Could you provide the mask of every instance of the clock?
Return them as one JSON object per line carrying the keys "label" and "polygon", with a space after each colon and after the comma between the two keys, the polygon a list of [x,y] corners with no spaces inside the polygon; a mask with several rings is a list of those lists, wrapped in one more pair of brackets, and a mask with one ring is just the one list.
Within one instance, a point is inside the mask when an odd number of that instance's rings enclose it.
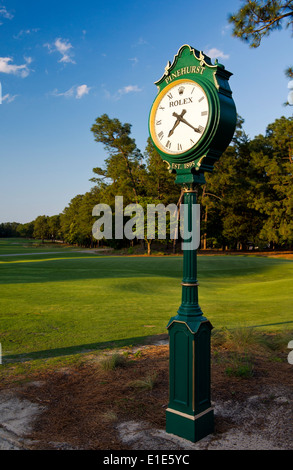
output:
{"label": "clock", "polygon": [[153,141],[158,149],[167,154],[177,156],[187,153],[200,142],[204,135],[210,119],[210,107],[206,92],[200,84],[190,79],[181,79],[168,85],[163,90],[157,97],[153,105],[150,116],[150,133]]}
{"label": "clock", "polygon": [[236,123],[236,110],[228,80],[232,74],[221,64],[217,61],[213,64],[209,56],[185,44],[179,50],[171,64],[169,60],[162,76],[155,84],[158,89],[158,93],[154,100],[150,110],[148,125],[151,141],[155,149],[167,164],[169,172],[176,173],[176,183],[185,184],[197,182],[201,184],[204,180],[204,173],[213,171],[214,165],[228,146],[234,134]]}

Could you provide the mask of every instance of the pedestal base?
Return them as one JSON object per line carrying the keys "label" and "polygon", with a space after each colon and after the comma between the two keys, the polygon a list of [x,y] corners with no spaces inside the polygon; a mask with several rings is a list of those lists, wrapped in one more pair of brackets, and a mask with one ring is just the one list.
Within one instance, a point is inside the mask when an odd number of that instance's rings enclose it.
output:
{"label": "pedestal base", "polygon": [[175,410],[168,408],[166,411],[166,432],[172,434],[179,436],[195,443],[210,434],[214,432],[214,413],[212,408],[208,408],[208,409],[199,414],[194,416],[179,412]]}

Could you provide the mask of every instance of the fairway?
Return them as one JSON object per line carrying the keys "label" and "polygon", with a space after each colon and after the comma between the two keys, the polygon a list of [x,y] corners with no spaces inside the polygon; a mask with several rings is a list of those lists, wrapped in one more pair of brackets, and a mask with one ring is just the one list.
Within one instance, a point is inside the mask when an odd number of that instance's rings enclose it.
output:
{"label": "fairway", "polygon": [[[55,356],[111,346],[111,341],[119,345],[133,344],[143,337],[166,333],[166,326],[171,316],[175,316],[181,301],[182,256],[143,257],[105,256],[55,246],[35,247],[20,239],[0,239],[0,340],[4,357],[23,355],[33,358]],[[293,326],[292,305],[293,261],[255,256],[230,255],[204,256],[198,256],[199,304],[215,328],[246,326],[262,326],[276,329]]]}

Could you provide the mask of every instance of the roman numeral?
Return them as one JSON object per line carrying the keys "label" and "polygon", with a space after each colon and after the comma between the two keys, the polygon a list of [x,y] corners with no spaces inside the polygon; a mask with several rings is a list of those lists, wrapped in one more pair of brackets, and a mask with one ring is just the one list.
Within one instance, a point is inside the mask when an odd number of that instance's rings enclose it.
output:
{"label": "roman numeral", "polygon": [[173,98],[172,93],[170,93],[166,95],[170,98],[168,99],[172,99]]}
{"label": "roman numeral", "polygon": [[200,124],[198,127],[198,130],[202,133],[204,130],[204,126],[203,128]]}
{"label": "roman numeral", "polygon": [[166,148],[170,149],[171,147],[171,142],[168,140],[165,146]]}
{"label": "roman numeral", "polygon": [[208,114],[208,112],[206,111],[204,111],[200,113],[202,114],[200,115],[204,116]]}
{"label": "roman numeral", "polygon": [[156,125],[161,125],[162,123],[162,121],[160,120],[158,121],[156,121]]}
{"label": "roman numeral", "polygon": [[197,101],[200,102],[203,100],[204,100],[204,96],[203,96]]}
{"label": "roman numeral", "polygon": [[158,135],[158,136],[161,141],[164,135],[163,131],[161,131]]}
{"label": "roman numeral", "polygon": [[177,149],[178,150],[182,150],[182,145],[179,143],[178,142]]}

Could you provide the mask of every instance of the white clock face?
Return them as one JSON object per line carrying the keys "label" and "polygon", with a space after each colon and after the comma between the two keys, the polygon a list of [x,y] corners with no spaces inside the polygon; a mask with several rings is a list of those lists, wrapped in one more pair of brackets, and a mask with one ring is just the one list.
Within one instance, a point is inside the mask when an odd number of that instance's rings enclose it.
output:
{"label": "white clock face", "polygon": [[181,154],[189,150],[200,140],[205,129],[208,123],[209,113],[209,106],[207,97],[201,86],[190,80],[178,80],[172,87],[167,86],[165,90],[158,97],[154,104],[151,116],[150,128],[153,139],[158,147],[167,154]]}

